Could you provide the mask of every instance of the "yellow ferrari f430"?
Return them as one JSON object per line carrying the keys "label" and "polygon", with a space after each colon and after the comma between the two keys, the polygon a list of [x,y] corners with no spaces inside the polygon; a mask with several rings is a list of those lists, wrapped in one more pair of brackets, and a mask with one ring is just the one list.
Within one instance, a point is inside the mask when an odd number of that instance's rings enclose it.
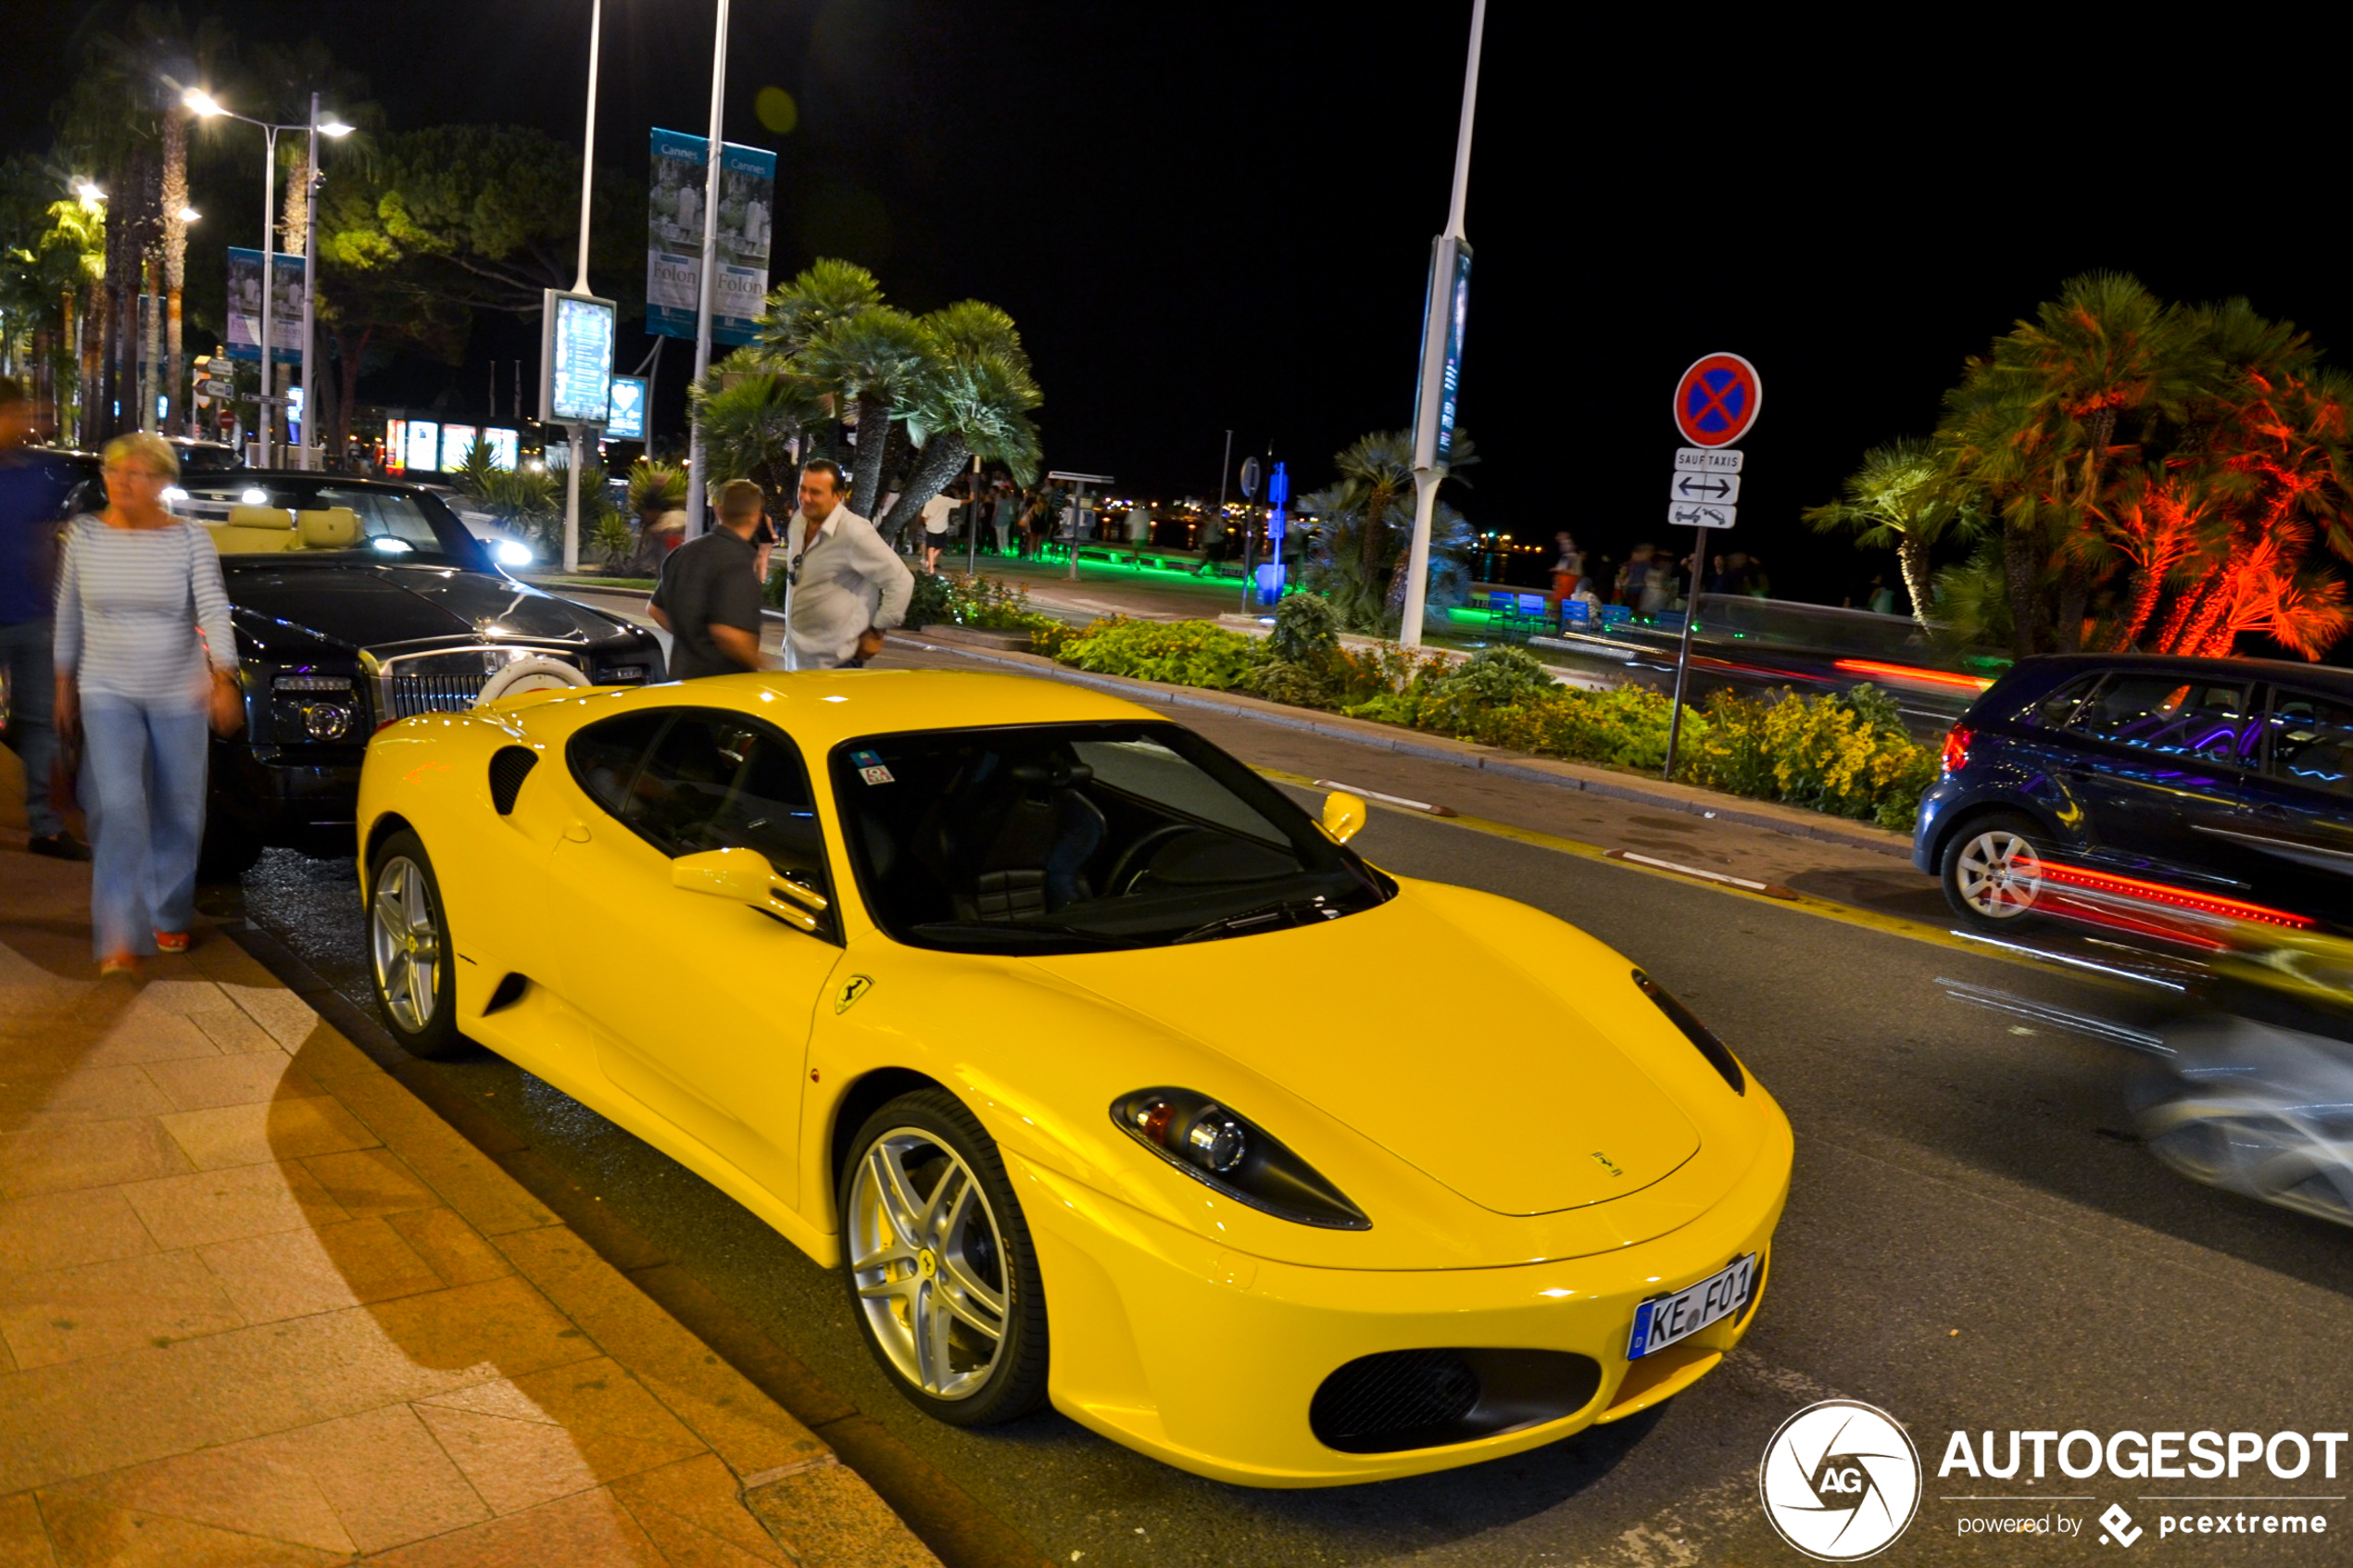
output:
{"label": "yellow ferrari f430", "polygon": [[1051,1405],[1111,1439],[1198,1474],[1255,1486],[1328,1486],[1439,1470],[1525,1449],[1649,1407],[1705,1375],[1747,1331],[1763,1296],[1793,1158],[1787,1119],[1724,1044],[1629,961],[1568,924],[1501,897],[1387,874],[1347,847],[1366,808],[1335,794],[1317,819],[1190,731],[1114,697],[1022,678],[906,671],[734,676],[628,690],[565,688],[392,724],[368,748],[359,802],[362,883],[377,998],[396,1036],[420,1055],[485,1045],[680,1160],[842,1277],[870,1348],[909,1399],[941,1421],[979,1426]]}

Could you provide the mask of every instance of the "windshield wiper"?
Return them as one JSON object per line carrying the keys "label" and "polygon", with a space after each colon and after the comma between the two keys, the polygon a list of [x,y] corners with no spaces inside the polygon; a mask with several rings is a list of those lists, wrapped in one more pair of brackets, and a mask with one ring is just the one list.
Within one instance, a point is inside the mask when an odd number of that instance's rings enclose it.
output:
{"label": "windshield wiper", "polygon": [[1036,939],[1051,942],[1080,940],[1113,947],[1134,948],[1144,945],[1133,939],[1070,925],[1033,922],[1001,922],[969,921],[949,921],[918,923],[909,928],[912,935],[927,938],[950,939],[962,937],[994,939],[1008,937]]}
{"label": "windshield wiper", "polygon": [[1279,921],[1292,926],[1302,923],[1307,915],[1319,915],[1325,919],[1338,918],[1343,911],[1318,898],[1287,898],[1209,921],[1169,940],[1171,946],[1227,935],[1238,934]]}

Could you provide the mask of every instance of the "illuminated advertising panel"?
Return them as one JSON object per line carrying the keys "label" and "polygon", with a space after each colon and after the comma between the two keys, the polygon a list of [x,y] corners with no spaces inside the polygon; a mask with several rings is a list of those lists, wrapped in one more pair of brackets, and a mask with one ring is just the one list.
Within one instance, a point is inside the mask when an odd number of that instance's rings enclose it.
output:
{"label": "illuminated advertising panel", "polygon": [[605,433],[608,439],[642,440],[645,435],[647,383],[644,378],[617,376],[612,379],[609,417]]}
{"label": "illuminated advertising panel", "polygon": [[440,455],[439,469],[452,472],[461,470],[477,436],[477,428],[468,424],[447,423],[443,426],[439,447]]}
{"label": "illuminated advertising panel", "polygon": [[406,439],[408,421],[404,419],[389,419],[386,424],[386,433],[384,445],[384,465],[387,471],[398,472],[406,470]]}
{"label": "illuminated advertising panel", "polygon": [[405,468],[410,470],[432,471],[437,468],[439,454],[438,446],[440,427],[437,421],[411,420],[407,424],[407,439],[403,458]]}
{"label": "illuminated advertising panel", "polygon": [[520,451],[519,433],[515,429],[490,426],[482,432],[483,438],[489,447],[491,467],[498,470],[514,471],[519,466]]}
{"label": "illuminated advertising panel", "polygon": [[542,422],[602,425],[610,412],[617,307],[612,300],[550,290],[544,291]]}

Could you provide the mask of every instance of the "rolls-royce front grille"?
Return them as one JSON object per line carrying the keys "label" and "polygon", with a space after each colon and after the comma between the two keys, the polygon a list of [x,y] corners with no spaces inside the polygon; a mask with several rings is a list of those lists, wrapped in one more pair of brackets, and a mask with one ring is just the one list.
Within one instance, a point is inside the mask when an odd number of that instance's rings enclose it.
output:
{"label": "rolls-royce front grille", "polygon": [[386,719],[397,720],[426,713],[464,711],[473,707],[491,678],[515,660],[532,658],[553,659],[573,665],[573,658],[540,648],[499,646],[394,657],[383,662],[379,678]]}

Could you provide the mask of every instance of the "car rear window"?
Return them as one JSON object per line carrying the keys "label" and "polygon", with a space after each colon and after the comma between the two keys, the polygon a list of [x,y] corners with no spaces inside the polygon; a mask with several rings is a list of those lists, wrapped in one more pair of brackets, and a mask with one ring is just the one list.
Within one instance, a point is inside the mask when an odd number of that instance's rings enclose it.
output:
{"label": "car rear window", "polygon": [[2270,721],[2269,771],[2290,783],[2336,795],[2353,795],[2353,706],[2335,698],[2283,689],[2275,693]]}
{"label": "car rear window", "polygon": [[2171,673],[2114,673],[2064,721],[2070,732],[2133,748],[2241,766],[2251,765],[2259,737],[2259,722],[2251,709],[2246,684],[2183,679]]}

